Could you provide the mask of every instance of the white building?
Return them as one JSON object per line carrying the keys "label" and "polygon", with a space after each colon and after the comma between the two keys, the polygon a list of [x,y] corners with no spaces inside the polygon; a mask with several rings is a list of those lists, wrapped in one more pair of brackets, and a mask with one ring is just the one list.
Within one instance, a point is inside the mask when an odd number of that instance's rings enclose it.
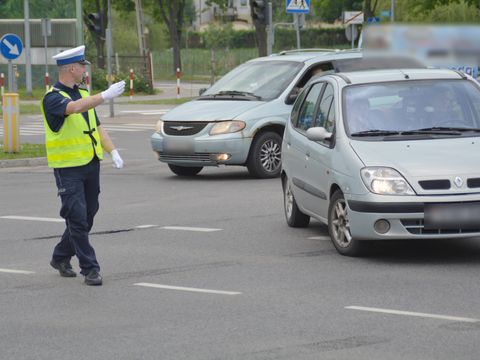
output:
{"label": "white building", "polygon": [[197,30],[204,25],[216,19],[224,17],[231,21],[242,21],[247,23],[251,23],[251,18],[249,0],[228,0],[227,10],[223,11],[221,10],[218,5],[206,5],[206,0],[194,0],[194,3],[197,16],[195,28]]}

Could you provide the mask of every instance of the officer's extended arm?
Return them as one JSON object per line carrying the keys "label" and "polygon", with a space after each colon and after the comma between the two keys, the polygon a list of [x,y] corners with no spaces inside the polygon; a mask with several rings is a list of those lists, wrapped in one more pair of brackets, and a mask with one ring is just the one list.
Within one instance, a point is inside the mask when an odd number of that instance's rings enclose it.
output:
{"label": "officer's extended arm", "polygon": [[65,115],[69,115],[73,113],[81,113],[93,108],[99,105],[104,101],[111,99],[120,95],[124,92],[125,86],[125,81],[121,81],[113,84],[106,90],[98,94],[80,99],[75,101],[70,101],[67,105],[65,111]]}

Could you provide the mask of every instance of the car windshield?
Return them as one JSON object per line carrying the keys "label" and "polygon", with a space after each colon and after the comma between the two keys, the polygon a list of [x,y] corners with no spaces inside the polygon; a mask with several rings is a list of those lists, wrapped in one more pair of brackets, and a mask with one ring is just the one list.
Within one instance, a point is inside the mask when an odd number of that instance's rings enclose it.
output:
{"label": "car windshield", "polygon": [[366,137],[375,136],[379,137],[416,136],[478,136],[480,132],[480,90],[473,82],[465,80],[417,80],[397,82],[368,84],[348,87],[344,89],[344,119],[347,132],[353,137]]}
{"label": "car windshield", "polygon": [[303,63],[290,61],[252,61],[239,66],[227,74],[205,92],[204,92],[200,98],[212,98],[217,95],[221,95],[216,98],[221,98],[225,95],[238,97],[242,97],[260,100],[271,100],[278,97],[292,81],[303,65]]}

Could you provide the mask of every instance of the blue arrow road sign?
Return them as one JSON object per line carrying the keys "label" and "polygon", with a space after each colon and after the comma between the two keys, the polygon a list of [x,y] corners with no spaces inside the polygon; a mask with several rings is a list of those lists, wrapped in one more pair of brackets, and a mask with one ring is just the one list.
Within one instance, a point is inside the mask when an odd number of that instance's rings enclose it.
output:
{"label": "blue arrow road sign", "polygon": [[310,0],[286,0],[286,12],[289,13],[309,13],[310,11]]}
{"label": "blue arrow road sign", "polygon": [[0,41],[0,50],[2,55],[8,60],[13,60],[19,57],[23,49],[23,45],[21,39],[17,35],[13,34],[5,34]]}

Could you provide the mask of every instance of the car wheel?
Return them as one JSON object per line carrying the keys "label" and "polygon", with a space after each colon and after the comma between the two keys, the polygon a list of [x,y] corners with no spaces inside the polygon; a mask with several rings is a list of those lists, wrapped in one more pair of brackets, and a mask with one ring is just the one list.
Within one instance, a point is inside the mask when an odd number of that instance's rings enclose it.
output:
{"label": "car wheel", "polygon": [[292,191],[292,187],[286,178],[284,181],[284,210],[287,223],[290,227],[308,227],[310,220],[310,216],[307,215],[300,211],[298,207]]}
{"label": "car wheel", "polygon": [[282,139],[280,135],[275,132],[264,132],[255,137],[251,146],[249,158],[247,162],[248,170],[252,176],[259,178],[273,178],[279,176],[281,169],[281,149]]}
{"label": "car wheel", "polygon": [[348,214],[346,202],[341,191],[337,190],[333,195],[329,204],[328,217],[328,228],[331,239],[336,249],[340,254],[348,256],[356,256],[360,255],[361,246],[361,242],[353,238],[351,234]]}
{"label": "car wheel", "polygon": [[171,164],[167,164],[172,172],[179,176],[194,176],[200,172],[203,168],[204,167],[193,167],[179,166]]}

